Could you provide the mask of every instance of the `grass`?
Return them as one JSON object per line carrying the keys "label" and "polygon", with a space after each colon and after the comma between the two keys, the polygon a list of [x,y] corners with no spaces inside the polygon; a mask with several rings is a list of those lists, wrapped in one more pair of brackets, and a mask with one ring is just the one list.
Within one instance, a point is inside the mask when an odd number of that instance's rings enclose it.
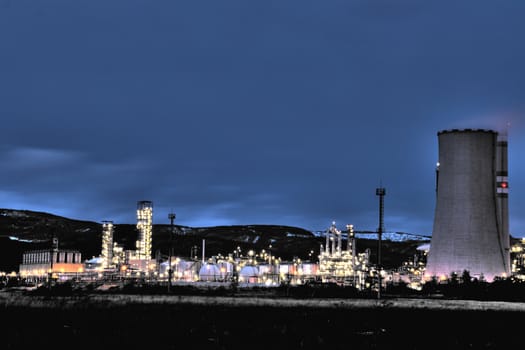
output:
{"label": "grass", "polygon": [[2,292],[0,296],[0,307],[3,325],[0,334],[4,349],[24,349],[38,346],[56,349],[76,347],[81,349],[150,348],[158,347],[172,349],[183,347],[214,349],[262,349],[275,348],[300,349],[508,349],[520,342],[524,303],[462,300],[441,300],[414,298],[367,299],[363,298],[311,298],[181,295],[109,294],[88,294],[66,296],[32,295],[21,292]]}

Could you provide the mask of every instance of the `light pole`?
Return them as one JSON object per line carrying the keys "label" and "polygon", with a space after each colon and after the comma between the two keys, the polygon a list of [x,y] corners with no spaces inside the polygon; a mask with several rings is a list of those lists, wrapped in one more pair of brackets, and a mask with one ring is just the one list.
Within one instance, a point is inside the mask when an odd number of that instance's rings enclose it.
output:
{"label": "light pole", "polygon": [[170,235],[169,242],[168,267],[168,293],[169,293],[171,289],[172,279],[173,270],[172,269],[172,260],[171,262],[172,257],[172,253],[173,247],[172,249],[173,241],[173,224],[174,220],[176,217],[175,213],[170,213],[169,212],[168,217],[170,220]]}
{"label": "light pole", "polygon": [[385,188],[381,187],[376,189],[376,195],[378,195],[380,200],[379,205],[379,226],[377,231],[378,235],[378,255],[377,259],[378,281],[378,291],[377,298],[380,299],[381,297],[381,250],[382,234],[384,230],[383,218],[384,204]]}
{"label": "light pole", "polygon": [[53,275],[54,261],[55,257],[58,257],[58,239],[53,232],[51,249],[50,250],[49,254],[50,254],[49,258],[50,268],[49,266],[48,281],[48,287],[51,288],[53,283]]}

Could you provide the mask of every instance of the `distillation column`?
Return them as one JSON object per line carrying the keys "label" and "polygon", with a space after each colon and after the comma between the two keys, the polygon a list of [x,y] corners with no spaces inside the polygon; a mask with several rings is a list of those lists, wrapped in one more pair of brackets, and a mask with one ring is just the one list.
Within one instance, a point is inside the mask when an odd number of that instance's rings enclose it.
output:
{"label": "distillation column", "polygon": [[137,221],[138,239],[136,243],[137,257],[142,260],[147,260],[151,259],[152,243],[152,231],[153,223],[152,225],[153,207],[151,201],[139,201],[137,205]]}
{"label": "distillation column", "polygon": [[114,226],[112,221],[102,221],[102,247],[101,256],[103,260],[103,268],[110,268],[113,264],[112,265],[113,255],[113,238]]}

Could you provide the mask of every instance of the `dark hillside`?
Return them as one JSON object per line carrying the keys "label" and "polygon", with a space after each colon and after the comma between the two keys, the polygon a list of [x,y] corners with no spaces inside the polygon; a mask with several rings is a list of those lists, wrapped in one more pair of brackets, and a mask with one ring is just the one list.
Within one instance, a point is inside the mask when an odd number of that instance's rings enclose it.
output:
{"label": "dark hillside", "polygon": [[[317,261],[321,244],[325,243],[325,238],[316,236],[310,231],[297,227],[278,225],[245,225],[202,227],[173,226],[173,236],[169,224],[157,224],[153,226],[152,251],[154,256],[167,256],[171,243],[175,255],[189,258],[192,251],[200,258],[204,240],[205,256],[233,253],[239,247],[244,255],[251,249],[258,253],[263,249],[284,260],[290,260],[297,257],[305,261],[310,260]],[[53,235],[59,239],[59,248],[80,250],[84,260],[99,255],[101,249],[102,223],[70,219],[46,213],[22,210],[0,209],[0,271],[17,271],[22,258],[23,251],[35,249],[46,249],[50,247]],[[385,268],[395,267],[412,258],[423,241],[398,241],[382,240],[382,263]],[[136,224],[115,224],[114,240],[126,249],[134,249],[137,236]],[[372,264],[377,261],[377,239],[356,239],[357,252],[362,252],[370,248]],[[347,246],[345,241],[342,248]]]}

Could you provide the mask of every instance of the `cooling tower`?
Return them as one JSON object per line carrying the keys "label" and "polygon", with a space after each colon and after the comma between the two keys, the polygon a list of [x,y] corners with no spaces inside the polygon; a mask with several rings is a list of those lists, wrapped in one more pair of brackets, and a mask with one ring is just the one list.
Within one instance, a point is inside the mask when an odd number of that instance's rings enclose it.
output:
{"label": "cooling tower", "polygon": [[426,277],[434,276],[438,278],[449,277],[453,272],[461,276],[466,269],[472,277],[483,278],[490,282],[497,276],[508,276],[510,272],[510,262],[508,220],[508,185],[507,162],[507,140],[491,130],[472,129],[456,130],[438,131],[439,160],[436,172],[436,203],[432,236],[427,262]]}

